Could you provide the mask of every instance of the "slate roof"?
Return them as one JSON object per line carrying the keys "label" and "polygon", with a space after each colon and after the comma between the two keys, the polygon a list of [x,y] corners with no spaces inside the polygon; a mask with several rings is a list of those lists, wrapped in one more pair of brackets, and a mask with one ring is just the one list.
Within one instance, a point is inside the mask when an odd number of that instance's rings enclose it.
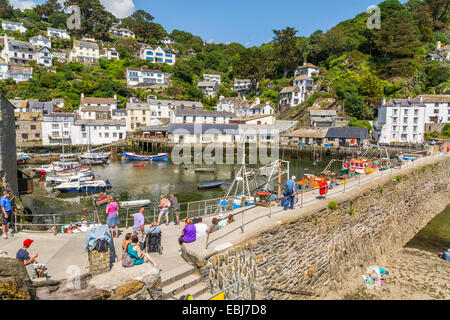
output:
{"label": "slate roof", "polygon": [[221,133],[234,134],[239,134],[239,125],[229,124],[193,124],[173,123],[168,124],[168,133],[177,133],[181,134],[185,133],[194,134],[201,134],[205,132],[211,130],[213,134],[215,129]]}
{"label": "slate roof", "polygon": [[355,127],[336,127],[332,128],[329,128],[326,134],[326,138],[332,138],[353,139],[368,139],[369,137],[367,128]]}
{"label": "slate roof", "polygon": [[214,111],[204,110],[178,109],[174,112],[176,116],[194,116],[215,117],[230,117],[230,118],[235,116],[234,113],[222,111]]}
{"label": "slate roof", "polygon": [[399,106],[404,107],[410,107],[414,105],[416,106],[425,107],[425,105],[418,100],[414,99],[392,99],[391,101],[390,99],[386,105],[388,107],[395,107]]}
{"label": "slate roof", "polygon": [[425,103],[450,103],[450,95],[421,95],[418,97],[422,97],[423,99],[422,101]]}

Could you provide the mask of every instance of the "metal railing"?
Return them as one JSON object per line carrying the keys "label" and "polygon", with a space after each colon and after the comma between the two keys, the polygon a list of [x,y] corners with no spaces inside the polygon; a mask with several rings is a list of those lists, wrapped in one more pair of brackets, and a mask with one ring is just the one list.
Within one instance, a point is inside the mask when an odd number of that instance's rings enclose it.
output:
{"label": "metal railing", "polygon": [[[320,198],[316,197],[311,197],[307,200],[305,197],[313,192],[321,189],[321,187],[310,188],[306,190],[302,189],[295,194],[296,199],[295,200],[294,208],[302,208],[307,204],[326,199],[326,197],[340,193],[344,193],[352,188],[361,186],[363,184],[372,181],[376,178],[384,176],[393,175],[404,171],[410,168],[416,167],[433,160],[442,159],[450,156],[450,154],[444,153],[438,153],[438,154],[417,158],[416,160],[404,163],[399,166],[384,170],[377,170],[370,174],[360,174],[344,179],[348,182],[339,185],[329,190],[325,196]],[[234,213],[233,216],[241,215],[241,222],[240,226],[229,231],[229,232],[214,239],[210,240],[210,235],[209,232],[205,240],[205,249],[207,249],[210,244],[218,240],[239,229],[244,233],[244,226],[265,217],[271,218],[274,214],[280,213],[285,211],[283,207],[273,208],[269,206],[267,214],[256,216],[252,221],[244,222],[244,217],[247,212],[256,206],[252,206],[244,209],[244,210]]]}

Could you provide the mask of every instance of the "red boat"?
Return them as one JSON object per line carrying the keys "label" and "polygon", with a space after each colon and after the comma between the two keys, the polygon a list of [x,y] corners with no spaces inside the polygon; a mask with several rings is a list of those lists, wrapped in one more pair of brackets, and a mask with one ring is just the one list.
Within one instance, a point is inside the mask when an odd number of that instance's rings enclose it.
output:
{"label": "red boat", "polygon": [[133,167],[144,167],[147,165],[143,163],[139,163],[141,164],[133,164]]}
{"label": "red boat", "polygon": [[102,205],[107,203],[109,197],[110,196],[106,195],[104,196],[103,196],[95,200],[95,202],[97,206]]}

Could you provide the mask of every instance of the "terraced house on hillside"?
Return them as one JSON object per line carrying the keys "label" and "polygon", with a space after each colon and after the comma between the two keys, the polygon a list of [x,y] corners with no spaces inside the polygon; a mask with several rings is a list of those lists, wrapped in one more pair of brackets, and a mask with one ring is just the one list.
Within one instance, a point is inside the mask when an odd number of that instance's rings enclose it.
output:
{"label": "terraced house on hillside", "polygon": [[28,29],[23,26],[23,23],[8,21],[7,20],[3,20],[2,23],[2,29],[10,31],[18,31],[21,33],[25,33],[27,30]]}
{"label": "terraced house on hillside", "polygon": [[170,65],[174,65],[176,61],[176,55],[174,51],[168,47],[162,48],[158,45],[155,49],[149,45],[145,44],[140,44],[140,49],[135,53],[135,57],[142,60],[147,60],[154,63],[165,63]]}
{"label": "terraced house on hillside", "polygon": [[62,39],[70,39],[70,37],[67,33],[67,30],[63,29],[51,28],[47,28],[47,36]]}
{"label": "terraced house on hillside", "polygon": [[98,63],[100,56],[99,47],[97,43],[77,40],[74,40],[73,44],[73,48],[70,55],[70,60],[78,62],[88,64]]}
{"label": "terraced house on hillside", "polygon": [[4,47],[0,54],[1,57],[5,62],[9,64],[11,63],[21,65],[26,65],[35,60],[35,48],[31,43],[17,40],[13,38],[10,38],[5,35],[4,38]]}
{"label": "terraced house on hillside", "polygon": [[127,68],[126,73],[127,85],[131,86],[135,86],[139,84],[161,84],[161,85],[165,83],[165,75],[162,71],[146,69],[147,68]]}
{"label": "terraced house on hillside", "polygon": [[33,69],[32,67],[10,66],[6,64],[1,64],[0,62],[0,80],[4,80],[10,78],[17,82],[25,81],[30,79],[33,78]]}
{"label": "terraced house on hillside", "polygon": [[109,33],[114,36],[118,37],[127,38],[135,38],[135,34],[131,31],[127,29],[121,28],[114,26],[109,29]]}

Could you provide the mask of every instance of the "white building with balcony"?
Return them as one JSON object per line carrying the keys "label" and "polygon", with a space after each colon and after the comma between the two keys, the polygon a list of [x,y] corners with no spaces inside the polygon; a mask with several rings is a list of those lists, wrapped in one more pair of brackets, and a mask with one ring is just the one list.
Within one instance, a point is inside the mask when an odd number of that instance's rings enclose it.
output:
{"label": "white building with balcony", "polygon": [[1,58],[7,63],[10,63],[20,65],[26,65],[35,60],[35,53],[36,51],[34,47],[31,43],[17,40],[13,38],[8,38],[5,34],[4,39],[4,47],[0,54]]}
{"label": "white building with balcony", "polygon": [[294,76],[296,77],[302,75],[310,78],[314,76],[318,76],[319,74],[319,68],[316,66],[310,63],[306,63],[306,62],[301,66],[300,66],[296,68]]}
{"label": "white building with balcony", "polygon": [[169,48],[164,49],[159,46],[154,48],[146,44],[141,44],[140,48],[136,55],[138,59],[145,60],[149,61],[153,63],[165,63],[170,65],[174,65],[176,61],[176,54]]}
{"label": "white building with balcony", "polygon": [[33,69],[32,67],[28,67],[14,66],[6,64],[0,63],[0,80],[4,80],[10,78],[17,82],[25,81],[33,78]]}
{"label": "white building with balcony", "polygon": [[113,143],[123,139],[126,137],[126,122],[122,120],[105,119],[103,120],[76,120],[72,127],[72,144],[77,145],[100,145]]}
{"label": "white building with balcony", "polygon": [[280,98],[279,102],[280,106],[285,106],[294,107],[302,103],[305,99],[305,92],[303,91],[303,87],[295,86],[287,86],[289,87],[284,87],[280,92]]}
{"label": "white building with balcony", "polygon": [[77,40],[74,40],[73,44],[73,48],[70,54],[70,59],[77,62],[89,64],[98,63],[100,57],[100,53],[98,44],[94,42],[89,42]]}
{"label": "white building with balcony", "polygon": [[215,74],[203,74],[203,80],[206,81],[214,81],[218,83],[220,86],[221,82],[221,75]]}
{"label": "white building with balcony", "polygon": [[426,106],[418,100],[406,99],[393,99],[387,103],[383,102],[382,106],[378,110],[378,120],[374,124],[375,135],[378,139],[378,143],[382,144],[399,143],[418,144],[424,142],[425,112]]}
{"label": "white building with balcony", "polygon": [[127,29],[121,28],[119,28],[115,26],[114,26],[109,29],[109,33],[114,36],[118,37],[127,38],[135,38],[135,34],[131,31]]}
{"label": "white building with balcony", "polygon": [[39,36],[31,37],[30,39],[30,43],[35,47],[46,47],[50,49],[51,49],[51,41],[41,35],[37,35]]}
{"label": "white building with balcony", "polygon": [[252,87],[251,81],[248,79],[236,79],[234,80],[233,91],[241,93],[245,93],[244,94],[250,91]]}
{"label": "white building with balcony", "polygon": [[63,29],[51,28],[47,28],[47,36],[61,39],[70,39],[70,37],[67,32],[67,30]]}
{"label": "white building with balcony", "polygon": [[147,68],[126,68],[126,78],[128,86],[134,86],[140,84],[161,84],[161,85],[165,83],[165,75],[162,71],[146,69]]}
{"label": "white building with balcony", "polygon": [[220,88],[219,84],[217,82],[213,81],[200,81],[202,82],[198,82],[197,87],[198,88],[202,90],[203,94],[211,98],[216,96]]}
{"label": "white building with balcony", "polygon": [[36,60],[39,65],[46,66],[48,67],[53,65],[53,54],[48,47],[42,47],[36,51]]}
{"label": "white building with balcony", "polygon": [[8,21],[7,20],[3,20],[2,23],[2,29],[10,31],[18,31],[21,33],[25,33],[27,30],[28,29],[23,26],[23,23]]}

